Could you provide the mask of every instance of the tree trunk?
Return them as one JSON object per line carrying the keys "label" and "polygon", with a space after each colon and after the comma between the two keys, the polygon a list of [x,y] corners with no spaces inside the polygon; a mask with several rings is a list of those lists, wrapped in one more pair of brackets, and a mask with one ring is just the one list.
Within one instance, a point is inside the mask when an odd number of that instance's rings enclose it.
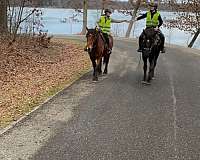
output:
{"label": "tree trunk", "polygon": [[[133,20],[135,20],[136,16],[137,13],[141,3],[141,0],[137,0],[134,10],[133,9],[132,15],[131,22],[130,22],[126,33],[126,37],[129,38],[131,33],[131,31],[133,27]],[[134,6],[133,0],[129,0],[130,3]]]}
{"label": "tree trunk", "polygon": [[188,46],[189,48],[193,48],[192,47],[194,44],[200,33],[200,27],[195,34],[193,38]]}
{"label": "tree trunk", "polygon": [[105,6],[106,0],[102,0],[102,4],[101,15],[103,15],[105,8]]}
{"label": "tree trunk", "polygon": [[0,34],[4,33],[2,34],[4,34],[8,32],[8,28],[7,15],[7,0],[0,0]]}
{"label": "tree trunk", "polygon": [[82,35],[86,34],[87,20],[87,16],[88,4],[88,0],[84,0],[83,3],[83,26],[81,34],[84,34]]}

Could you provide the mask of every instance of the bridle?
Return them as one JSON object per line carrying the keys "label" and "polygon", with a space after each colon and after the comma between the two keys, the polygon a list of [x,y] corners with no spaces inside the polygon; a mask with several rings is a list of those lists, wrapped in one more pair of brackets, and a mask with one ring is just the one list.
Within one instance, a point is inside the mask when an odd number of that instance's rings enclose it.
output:
{"label": "bridle", "polygon": [[143,47],[144,50],[150,53],[151,53],[153,48],[158,45],[159,41],[159,38],[158,33],[155,33],[155,36],[151,38],[147,38],[149,39],[145,38],[147,37],[145,34],[144,41],[145,45],[146,43],[150,43],[150,47]]}
{"label": "bridle", "polygon": [[88,42],[88,38],[91,36],[93,36],[94,37],[92,47],[90,49],[91,52],[95,47],[96,49],[97,43],[97,42],[98,34],[99,34],[96,30],[92,32],[88,31],[88,34],[87,32],[86,37]]}

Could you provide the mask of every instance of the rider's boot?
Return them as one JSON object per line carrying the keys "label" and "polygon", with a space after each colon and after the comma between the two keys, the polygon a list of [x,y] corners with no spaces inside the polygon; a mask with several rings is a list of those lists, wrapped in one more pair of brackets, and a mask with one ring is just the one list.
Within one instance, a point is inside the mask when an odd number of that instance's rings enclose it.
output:
{"label": "rider's boot", "polygon": [[161,53],[165,53],[166,51],[164,46],[161,50]]}
{"label": "rider's boot", "polygon": [[110,54],[112,53],[112,50],[106,42],[105,45],[105,49],[107,52],[105,53]]}
{"label": "rider's boot", "polygon": [[161,53],[165,53],[165,48],[163,43],[162,41],[161,47],[161,51],[160,49]]}
{"label": "rider's boot", "polygon": [[110,48],[108,48],[108,54],[111,54],[112,53],[112,49]]}
{"label": "rider's boot", "polygon": [[137,50],[137,52],[142,52],[142,50],[140,46]]}

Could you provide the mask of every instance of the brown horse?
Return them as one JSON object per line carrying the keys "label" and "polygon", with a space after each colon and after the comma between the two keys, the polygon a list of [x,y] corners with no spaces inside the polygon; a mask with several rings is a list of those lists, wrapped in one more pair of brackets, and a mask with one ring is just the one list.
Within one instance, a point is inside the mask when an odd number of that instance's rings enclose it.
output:
{"label": "brown horse", "polygon": [[[93,68],[94,70],[93,75],[93,79],[94,81],[98,81],[98,74],[102,74],[101,65],[102,67],[102,58],[105,65],[104,74],[107,74],[108,72],[108,65],[110,57],[110,54],[109,54],[107,49],[105,40],[101,31],[99,31],[95,28],[96,29],[90,29],[86,28],[87,30],[86,39],[87,37],[87,46],[89,55],[92,62]],[[110,41],[109,48],[112,48],[113,46],[113,40],[112,36],[109,37]]]}

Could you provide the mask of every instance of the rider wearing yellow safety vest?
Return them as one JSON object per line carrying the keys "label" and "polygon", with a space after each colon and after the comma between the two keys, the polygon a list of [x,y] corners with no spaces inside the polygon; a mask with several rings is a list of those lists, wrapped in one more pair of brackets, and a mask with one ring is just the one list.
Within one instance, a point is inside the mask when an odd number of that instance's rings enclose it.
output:
{"label": "rider wearing yellow safety vest", "polygon": [[[161,46],[161,52],[164,53],[165,53],[164,42],[165,44],[165,38],[161,31],[159,29],[160,25],[161,27],[163,23],[163,21],[161,17],[160,12],[157,11],[157,9],[158,5],[155,3],[150,3],[149,6],[150,6],[150,10],[146,13],[136,19],[136,20],[140,20],[146,18],[146,26],[147,28],[152,27],[153,27],[157,30],[159,30],[159,35],[161,39],[162,43],[161,44],[162,48]],[[142,52],[142,43],[144,35],[143,31],[139,38],[139,47],[138,52]]]}
{"label": "rider wearing yellow safety vest", "polygon": [[[107,50],[108,48],[108,53],[111,53],[112,49],[111,51],[111,48],[109,48],[109,36],[111,33],[111,23],[120,23],[127,22],[127,23],[130,21],[126,20],[119,20],[113,19],[110,17],[112,13],[113,12],[109,9],[105,9],[104,13],[106,13],[100,17],[99,21],[97,21],[97,26],[98,26],[100,31],[102,32],[107,45],[106,46]],[[86,51],[88,50],[87,47],[87,46],[83,49]]]}
{"label": "rider wearing yellow safety vest", "polygon": [[111,33],[111,23],[117,23],[130,22],[127,20],[119,20],[113,19],[110,17],[112,13],[113,12],[109,9],[105,9],[104,14],[105,12],[105,14],[101,16],[101,17],[97,23],[98,26],[102,32],[107,44],[108,49],[111,54],[111,49],[109,47],[109,36]]}

